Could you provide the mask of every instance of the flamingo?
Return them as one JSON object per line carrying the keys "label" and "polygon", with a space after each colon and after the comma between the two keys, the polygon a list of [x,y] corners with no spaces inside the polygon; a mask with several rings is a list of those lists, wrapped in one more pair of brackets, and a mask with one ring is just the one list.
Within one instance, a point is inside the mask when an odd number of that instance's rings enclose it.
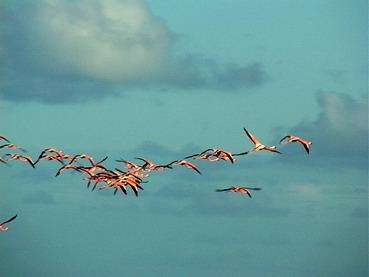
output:
{"label": "flamingo", "polygon": [[218,160],[218,158],[213,156],[214,155],[207,152],[211,150],[212,149],[208,149],[204,151],[200,153],[199,153],[184,157],[184,159],[194,158],[195,159],[200,159],[207,160],[211,162]]}
{"label": "flamingo", "polygon": [[101,161],[94,163],[90,166],[78,166],[78,169],[81,170],[91,176],[93,176],[96,170],[97,172],[99,169],[101,173],[101,170],[106,172],[109,171],[106,167],[101,164],[104,161],[108,158],[106,155],[106,157],[101,160]]}
{"label": "flamingo", "polygon": [[169,165],[157,165],[150,160],[137,157],[135,158],[144,162],[145,163],[141,166],[142,170],[147,171],[153,171],[151,170],[161,171],[165,169],[166,168],[171,168],[171,166]]}
{"label": "flamingo", "polygon": [[[47,148],[42,151],[37,159],[34,164],[36,164],[41,160],[47,159],[48,160],[56,160],[63,164],[64,164],[63,158],[64,159],[72,160],[70,159],[74,158],[70,156],[63,153],[62,151],[55,148]],[[47,153],[54,153],[57,155],[55,156],[54,156],[46,154]]]}
{"label": "flamingo", "polygon": [[233,163],[235,162],[235,158],[234,158],[232,153],[228,151],[220,149],[211,149],[214,151],[213,155],[218,158],[227,161],[231,161],[229,162]]}
{"label": "flamingo", "polygon": [[143,187],[139,185],[140,181],[136,179],[133,178],[133,179],[129,176],[122,176],[115,180],[110,180],[106,181],[107,185],[103,187],[99,188],[100,190],[105,189],[109,187],[113,187],[115,188],[114,192],[114,196],[117,193],[118,189],[121,189],[124,194],[127,194],[127,191],[125,187],[127,186],[127,185],[131,187],[137,198],[139,190],[143,190]]}
{"label": "flamingo", "polygon": [[[69,163],[70,164],[71,164],[78,159],[83,159],[87,160],[92,164],[90,165],[94,165],[95,162],[93,158],[90,156],[86,154],[79,154],[74,156],[73,156],[69,159],[71,159]],[[101,162],[105,160],[105,159],[101,161],[99,162]]]}
{"label": "flamingo", "polygon": [[41,153],[39,157],[41,157],[44,155],[42,154],[49,153],[54,153],[58,155],[59,156],[63,156],[64,154],[61,150],[54,148],[47,148],[45,149],[44,149]]}
{"label": "flamingo", "polygon": [[223,192],[225,191],[229,192],[246,193],[250,198],[252,197],[250,191],[251,190],[261,190],[261,188],[257,188],[243,187],[237,187],[233,186],[233,187],[222,189],[216,189],[216,192]]}
{"label": "flamingo", "polygon": [[55,177],[56,177],[65,170],[68,169],[73,169],[79,172],[80,172],[80,168],[77,166],[71,164],[67,164],[65,165],[64,165],[60,168],[59,169],[56,174]]}
{"label": "flamingo", "polygon": [[[263,150],[269,151],[281,154],[282,153],[278,151],[276,146],[267,146],[261,143],[254,135],[249,132],[248,132],[246,128],[244,128],[245,133],[246,133],[249,138],[253,143],[254,145],[254,147],[251,151],[255,152]],[[239,153],[238,155],[240,155]]]}
{"label": "flamingo", "polygon": [[176,160],[170,163],[166,165],[170,167],[173,165],[179,165],[187,167],[187,168],[195,170],[195,171],[201,175],[202,174],[195,164],[192,163],[185,160]]}
{"label": "flamingo", "polygon": [[42,155],[44,156],[40,156],[34,163],[34,165],[38,163],[41,160],[54,160],[59,162],[64,165],[65,164],[63,160],[63,156],[59,155],[55,156],[49,155]]}
{"label": "flamingo", "polygon": [[6,224],[14,220],[17,216],[17,213],[16,215],[5,221],[1,223],[0,224],[0,231],[7,231],[8,229],[8,227],[6,227]]}
{"label": "flamingo", "polygon": [[116,174],[120,176],[132,176],[137,179],[141,181],[142,181],[143,178],[148,176],[147,173],[142,173],[138,171],[135,170],[131,171],[126,171],[126,172],[121,170],[117,168],[114,169],[117,171],[112,171]]}
{"label": "flamingo", "polygon": [[[219,160],[219,159],[229,161],[233,164],[235,160],[232,153],[228,151],[220,149],[210,148],[209,148],[200,153],[191,155],[184,158],[185,159],[191,158],[198,159],[204,159],[209,161],[212,162]],[[209,152],[210,150],[210,154]]]}
{"label": "flamingo", "polygon": [[3,148],[15,149],[19,150],[23,152],[27,152],[26,150],[14,144],[9,143],[7,144],[2,145],[1,144],[0,149]]}
{"label": "flamingo", "polygon": [[139,171],[143,169],[142,166],[136,164],[132,162],[126,160],[120,159],[121,160],[117,160],[115,161],[124,163],[125,167],[130,170],[133,171]]}
{"label": "flamingo", "polygon": [[14,160],[18,160],[29,163],[34,169],[35,167],[34,163],[31,157],[27,155],[11,154],[6,154],[4,155],[10,157],[10,159]]}
{"label": "flamingo", "polygon": [[309,148],[312,143],[312,142],[307,140],[300,137],[289,134],[288,134],[280,140],[280,143],[284,143],[297,142],[301,143],[305,149],[307,153],[308,155],[309,153]]}

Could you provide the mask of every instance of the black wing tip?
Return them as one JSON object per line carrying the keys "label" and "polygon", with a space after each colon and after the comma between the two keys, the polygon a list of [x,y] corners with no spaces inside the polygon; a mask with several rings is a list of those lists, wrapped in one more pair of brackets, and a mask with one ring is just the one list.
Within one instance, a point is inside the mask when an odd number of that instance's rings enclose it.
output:
{"label": "black wing tip", "polygon": [[308,155],[310,151],[308,147],[308,145],[307,147],[304,143],[304,147],[307,153]]}

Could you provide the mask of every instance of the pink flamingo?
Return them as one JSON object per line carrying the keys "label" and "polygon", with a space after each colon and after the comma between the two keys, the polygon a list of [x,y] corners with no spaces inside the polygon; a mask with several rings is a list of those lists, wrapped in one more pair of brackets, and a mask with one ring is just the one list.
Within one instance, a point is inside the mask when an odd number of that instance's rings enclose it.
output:
{"label": "pink flamingo", "polygon": [[202,174],[195,164],[187,161],[185,160],[176,160],[172,162],[166,165],[166,166],[171,167],[173,165],[179,165],[187,167],[187,168],[195,170],[195,171],[201,175]]}
{"label": "pink flamingo", "polygon": [[5,148],[14,149],[19,150],[23,152],[27,152],[26,150],[14,144],[9,143],[7,144],[2,145],[1,144],[0,149]]}
{"label": "pink flamingo", "polygon": [[254,148],[251,151],[255,152],[263,150],[269,151],[281,154],[282,153],[278,151],[276,146],[267,146],[263,144],[252,134],[245,129],[247,128],[244,128],[245,133],[246,133],[249,138],[253,143],[254,144]]}
{"label": "pink flamingo", "polygon": [[222,189],[216,189],[217,192],[225,192],[223,191],[232,192],[243,193],[247,194],[250,198],[252,197],[250,191],[251,190],[261,190],[261,188],[257,188],[243,187],[234,187],[233,185],[233,187]]}
{"label": "pink flamingo", "polygon": [[33,168],[35,168],[34,163],[31,157],[27,155],[11,154],[6,154],[4,155],[10,157],[10,159],[14,160],[18,160],[29,163]]}
{"label": "pink flamingo", "polygon": [[307,153],[308,155],[309,153],[309,149],[312,142],[307,140],[300,137],[289,134],[288,134],[280,140],[280,143],[284,143],[297,142],[301,143],[305,149]]}

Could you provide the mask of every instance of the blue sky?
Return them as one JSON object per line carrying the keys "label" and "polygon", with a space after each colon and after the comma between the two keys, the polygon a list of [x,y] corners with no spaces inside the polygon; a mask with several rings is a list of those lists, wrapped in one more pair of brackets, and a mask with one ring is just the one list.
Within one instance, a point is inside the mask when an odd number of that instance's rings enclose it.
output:
{"label": "blue sky", "polygon": [[[182,168],[151,175],[140,196],[113,196],[112,191],[89,192],[77,174],[66,174],[54,178],[58,165],[51,162],[39,163],[36,170],[14,161],[11,167],[1,166],[1,219],[18,212],[18,217],[1,236],[0,262],[5,276],[185,276],[368,276],[368,178],[367,1],[246,1],[77,1],[0,1],[0,109],[1,133],[36,156],[45,147],[55,147],[71,154],[86,152],[97,158],[108,156],[107,166],[116,167],[115,159],[141,156],[160,162],[168,162],[210,147],[223,148],[236,153],[252,148],[242,129],[246,127],[267,144],[275,144],[288,132],[313,140],[311,153],[308,157],[300,145],[281,145],[282,155],[259,153],[239,158],[235,164],[198,162],[202,176]],[[236,194],[214,193],[215,189],[234,185],[246,185],[263,187],[251,200]]]}

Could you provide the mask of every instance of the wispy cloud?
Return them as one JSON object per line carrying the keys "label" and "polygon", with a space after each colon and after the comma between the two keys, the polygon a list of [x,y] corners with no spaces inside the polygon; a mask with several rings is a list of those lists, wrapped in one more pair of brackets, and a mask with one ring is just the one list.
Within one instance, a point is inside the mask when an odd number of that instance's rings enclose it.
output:
{"label": "wispy cloud", "polygon": [[103,1],[88,1],[44,0],[39,2],[28,1],[24,3],[5,1],[0,4],[3,11],[0,21],[1,26],[0,33],[2,39],[0,45],[0,70],[2,74],[0,90],[0,97],[15,101],[64,102],[89,99],[111,95],[133,88],[180,88],[185,90],[194,89],[233,90],[260,86],[269,79],[262,65],[255,61],[241,65],[234,63],[221,64],[214,59],[191,53],[180,56],[174,54],[176,37],[162,19],[154,15],[144,1],[119,1],[115,0]]}

